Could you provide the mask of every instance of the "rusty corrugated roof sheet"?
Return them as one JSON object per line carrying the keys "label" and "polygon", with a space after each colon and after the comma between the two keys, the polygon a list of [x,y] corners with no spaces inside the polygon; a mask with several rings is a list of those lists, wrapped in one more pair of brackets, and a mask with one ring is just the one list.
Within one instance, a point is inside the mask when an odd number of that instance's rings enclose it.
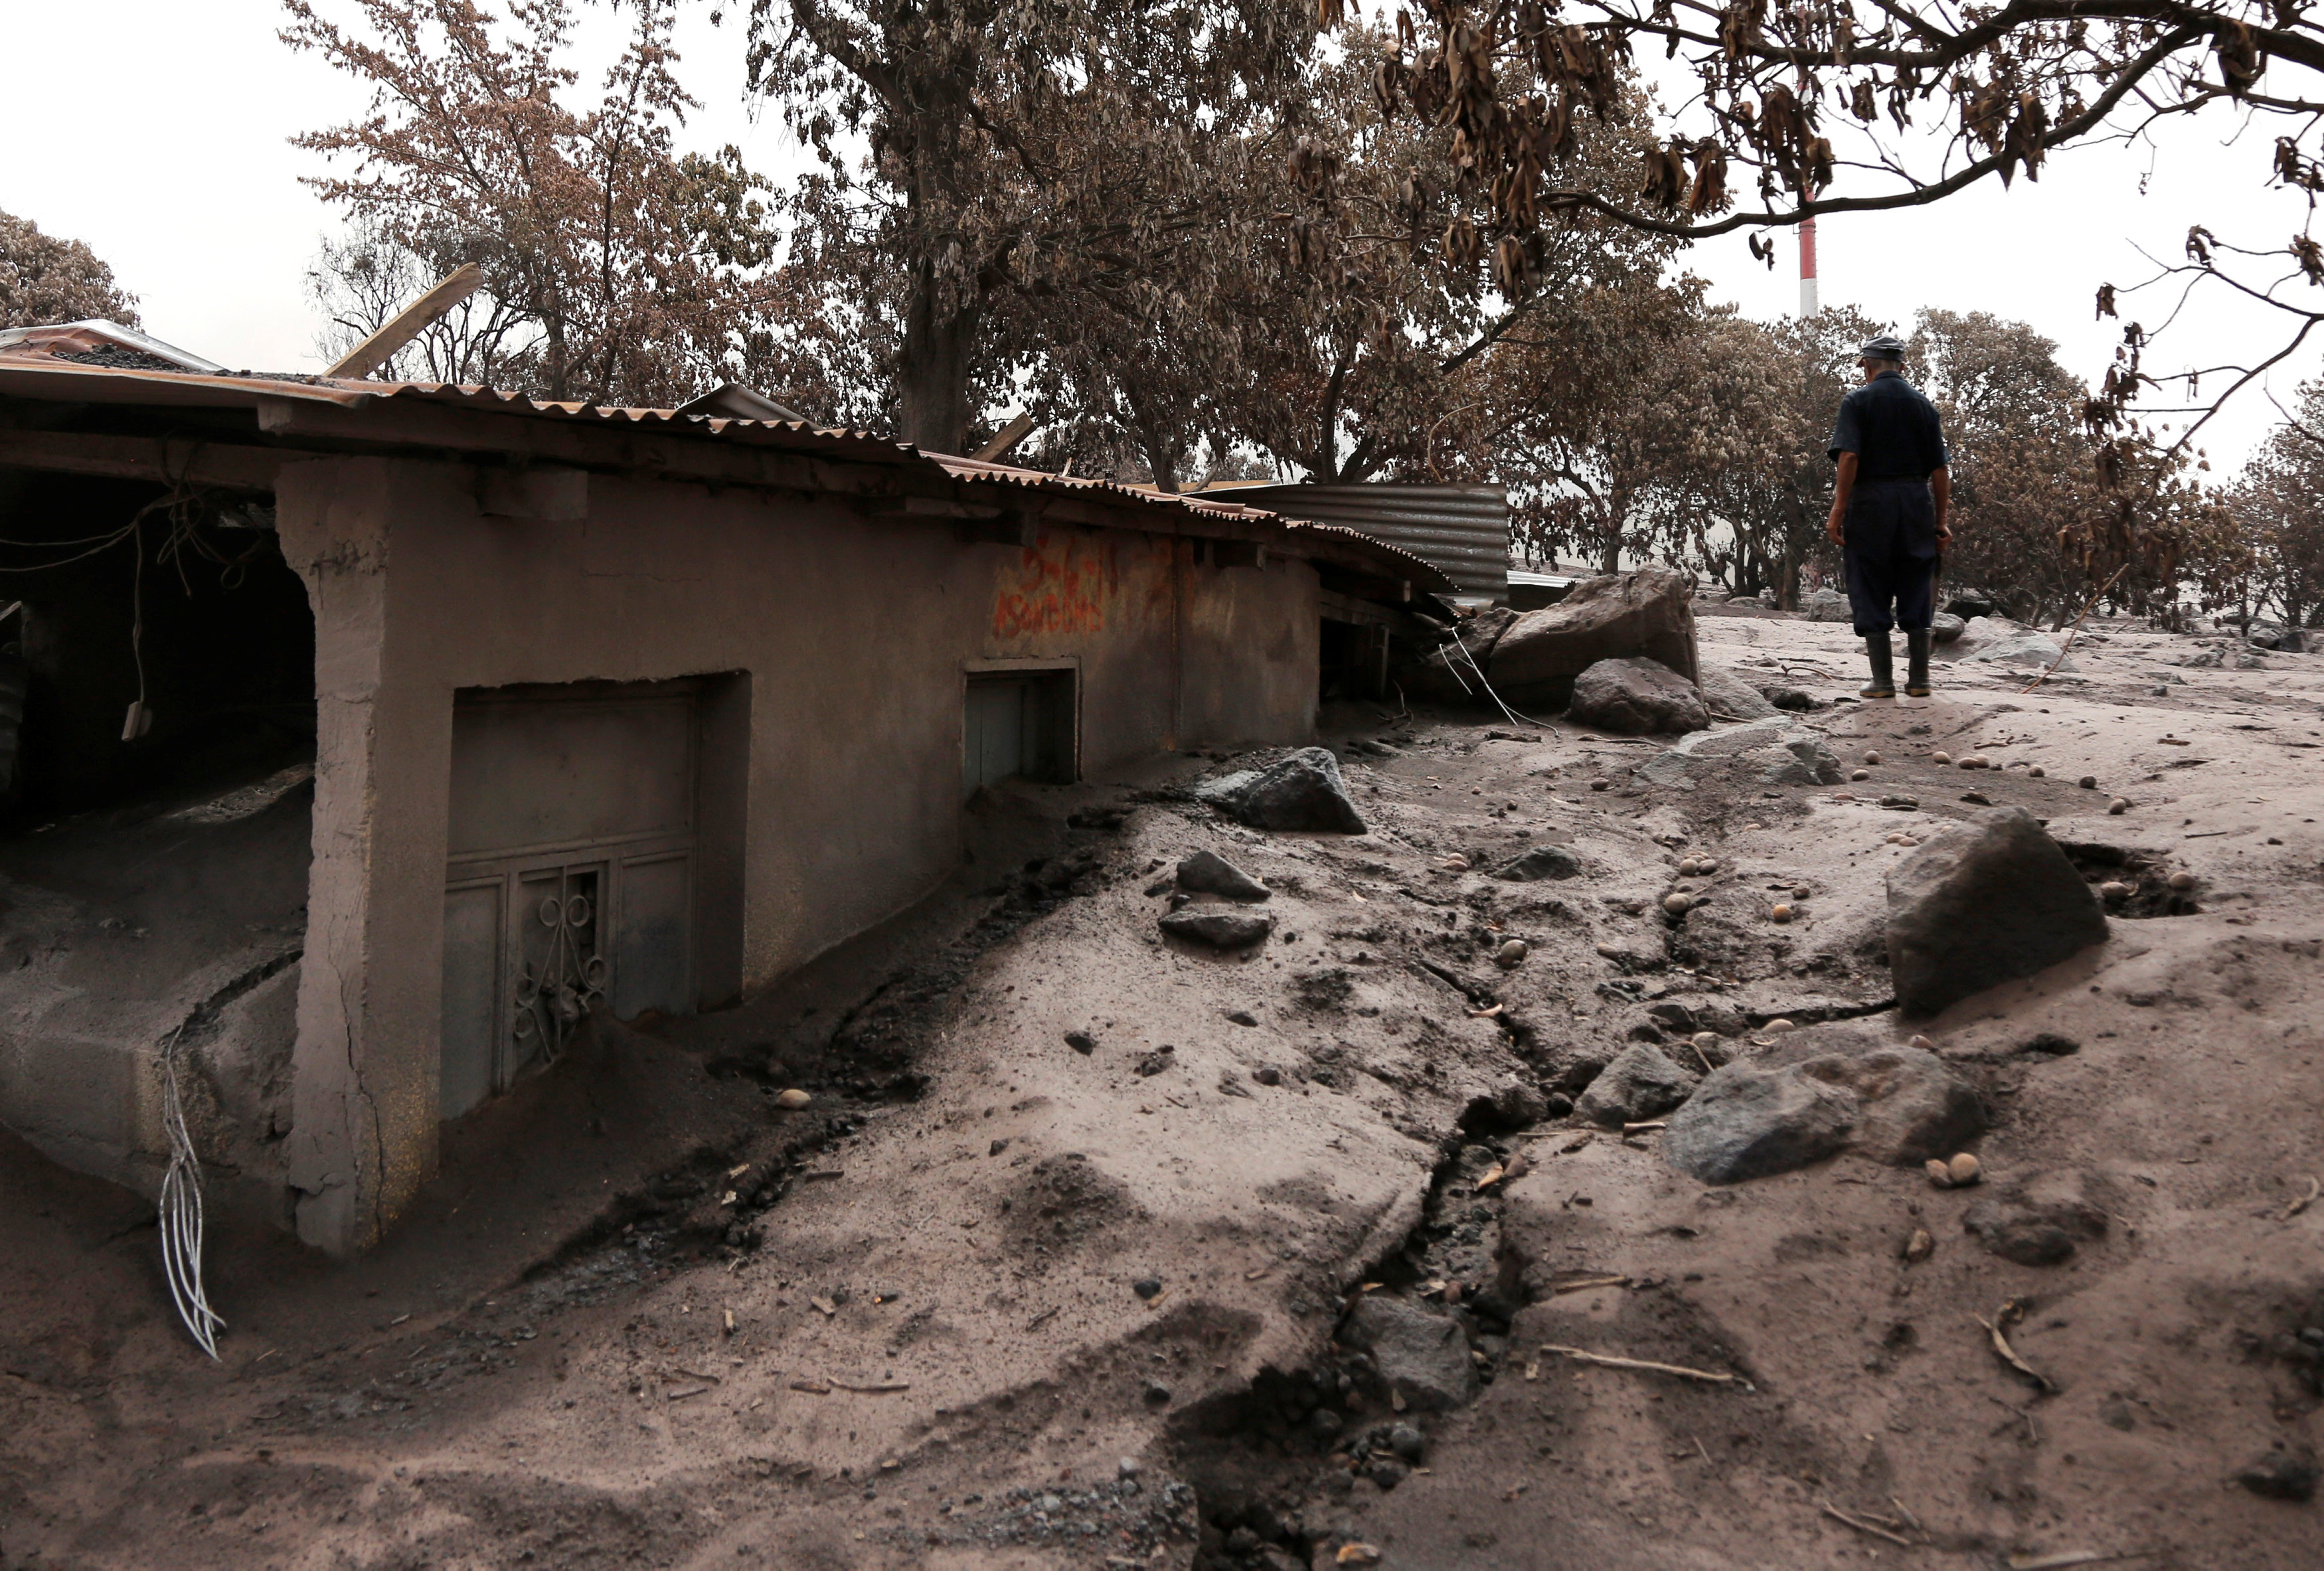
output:
{"label": "rusty corrugated roof sheet", "polygon": [[1384,577],[1406,580],[1418,590],[1442,592],[1453,586],[1440,570],[1418,557],[1351,528],[1291,519],[1218,498],[1165,494],[1103,480],[1063,476],[935,453],[868,431],[795,422],[685,414],[674,410],[544,401],[483,385],[337,380],[303,375],[244,373],[204,374],[92,365],[60,359],[31,344],[0,348],[0,395],[85,402],[169,407],[253,407],[262,398],[321,402],[353,411],[378,404],[413,401],[563,422],[659,427],[670,434],[777,447],[789,451],[914,467],[927,465],[962,483],[1104,498],[1120,504],[1175,508],[1204,515],[1275,525],[1293,555],[1304,541],[1329,547],[1332,556],[1356,554],[1375,560]]}

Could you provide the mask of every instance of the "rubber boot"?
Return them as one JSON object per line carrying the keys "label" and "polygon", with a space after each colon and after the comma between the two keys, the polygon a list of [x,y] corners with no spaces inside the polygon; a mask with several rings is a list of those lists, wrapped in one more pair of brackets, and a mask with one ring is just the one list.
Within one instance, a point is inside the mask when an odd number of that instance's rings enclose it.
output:
{"label": "rubber boot", "polygon": [[1860,690],[1859,697],[1868,699],[1894,699],[1896,696],[1893,670],[1892,652],[1888,634],[1883,632],[1865,635],[1872,679],[1869,684]]}
{"label": "rubber boot", "polygon": [[1924,698],[1932,696],[1929,666],[1932,640],[1932,631],[1924,629],[1908,633],[1908,670],[1906,692],[1909,697]]}

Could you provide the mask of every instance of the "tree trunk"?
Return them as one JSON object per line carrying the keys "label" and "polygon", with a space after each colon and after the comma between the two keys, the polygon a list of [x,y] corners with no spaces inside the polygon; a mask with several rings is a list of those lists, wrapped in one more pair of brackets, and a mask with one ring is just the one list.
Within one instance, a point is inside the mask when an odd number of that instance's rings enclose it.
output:
{"label": "tree trunk", "polygon": [[969,367],[974,336],[973,312],[940,312],[933,265],[923,263],[918,269],[907,312],[900,365],[898,369],[899,438],[924,449],[957,455],[964,445],[969,420]]}

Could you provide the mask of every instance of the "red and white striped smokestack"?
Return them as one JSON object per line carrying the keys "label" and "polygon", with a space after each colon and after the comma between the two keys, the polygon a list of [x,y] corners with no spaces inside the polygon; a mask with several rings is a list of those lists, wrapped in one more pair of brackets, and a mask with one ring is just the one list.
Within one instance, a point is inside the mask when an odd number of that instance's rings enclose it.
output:
{"label": "red and white striped smokestack", "polygon": [[[1800,313],[1803,319],[1815,315],[1820,308],[1817,273],[1816,245],[1816,219],[1810,216],[1799,226],[1800,254]],[[1805,193],[1806,199],[1812,200],[1815,194],[1811,190]]]}

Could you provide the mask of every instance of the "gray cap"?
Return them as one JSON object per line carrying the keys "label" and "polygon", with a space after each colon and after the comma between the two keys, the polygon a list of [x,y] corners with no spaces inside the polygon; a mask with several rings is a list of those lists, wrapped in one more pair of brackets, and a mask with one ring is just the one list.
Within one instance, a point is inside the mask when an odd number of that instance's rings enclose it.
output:
{"label": "gray cap", "polygon": [[1872,360],[1902,363],[1905,356],[1906,347],[1902,340],[1891,335],[1883,334],[1866,341],[1860,347],[1858,357],[1859,362]]}

